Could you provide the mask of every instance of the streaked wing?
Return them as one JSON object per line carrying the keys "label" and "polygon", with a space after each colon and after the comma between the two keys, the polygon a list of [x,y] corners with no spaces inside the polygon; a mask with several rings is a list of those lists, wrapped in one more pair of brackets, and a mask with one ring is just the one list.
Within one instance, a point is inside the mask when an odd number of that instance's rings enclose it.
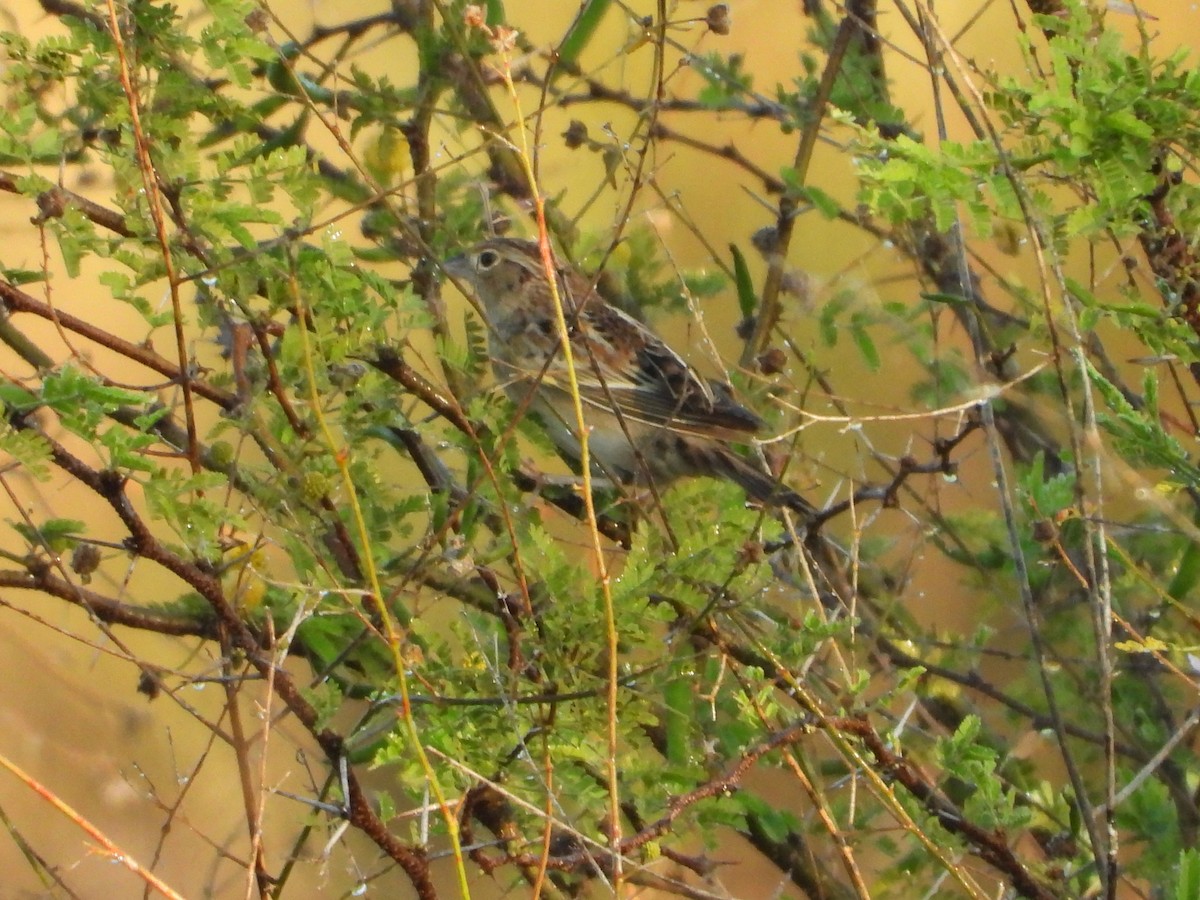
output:
{"label": "streaked wing", "polygon": [[572,345],[577,359],[581,398],[595,407],[607,410],[615,406],[630,420],[678,432],[723,439],[742,440],[760,430],[763,424],[759,418],[735,401],[724,386],[707,383],[671,349],[642,325],[613,307],[596,303],[586,305],[583,312],[584,328],[588,341],[576,340]]}

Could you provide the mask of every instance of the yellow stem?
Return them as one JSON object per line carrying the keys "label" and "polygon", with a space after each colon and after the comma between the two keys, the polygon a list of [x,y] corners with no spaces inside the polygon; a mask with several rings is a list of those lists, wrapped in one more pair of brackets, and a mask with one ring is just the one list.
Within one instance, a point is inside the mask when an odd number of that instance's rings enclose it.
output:
{"label": "yellow stem", "polygon": [[406,667],[401,647],[404,636],[394,625],[385,605],[367,529],[350,469],[351,452],[349,447],[338,448],[333,434],[322,412],[313,363],[313,353],[308,328],[309,308],[292,273],[289,286],[298,312],[297,318],[303,361],[308,385],[311,413],[317,423],[325,445],[332,454],[338,468],[362,550],[362,559],[368,586],[376,602],[386,641],[397,676],[400,714],[410,742],[445,820],[455,861],[461,897],[469,898],[470,892],[461,844],[458,818],[450,807],[422,744],[410,703]]}
{"label": "yellow stem", "polygon": [[[606,776],[609,783],[609,840],[613,853],[612,890],[617,892],[622,878],[622,859],[618,850],[621,834],[617,756],[618,746],[618,634],[609,573],[593,499],[587,423],[585,418],[569,330],[547,233],[545,205],[531,161],[524,124],[517,129],[521,160],[534,202],[539,232],[539,246],[555,309],[558,333],[574,409],[580,453],[585,510],[604,606],[607,647],[607,670],[608,738]],[[505,54],[503,77],[515,109],[518,123],[524,121],[510,67],[510,61]]]}

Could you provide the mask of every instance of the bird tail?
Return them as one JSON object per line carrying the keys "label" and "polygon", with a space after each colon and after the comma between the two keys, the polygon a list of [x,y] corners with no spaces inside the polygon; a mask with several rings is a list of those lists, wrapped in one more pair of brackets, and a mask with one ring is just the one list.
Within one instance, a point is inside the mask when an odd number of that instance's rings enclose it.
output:
{"label": "bird tail", "polygon": [[815,507],[797,493],[783,485],[773,477],[757,469],[750,463],[727,448],[719,446],[715,455],[714,464],[721,474],[737,483],[752,499],[769,505],[786,507],[809,521],[814,520],[818,513]]}

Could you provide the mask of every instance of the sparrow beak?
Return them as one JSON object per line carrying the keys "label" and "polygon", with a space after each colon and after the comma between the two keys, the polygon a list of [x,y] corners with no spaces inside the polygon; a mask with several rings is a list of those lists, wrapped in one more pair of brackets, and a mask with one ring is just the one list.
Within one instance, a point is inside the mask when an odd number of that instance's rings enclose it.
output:
{"label": "sparrow beak", "polygon": [[468,256],[460,254],[443,261],[442,268],[443,272],[451,279],[455,286],[463,295],[471,306],[487,321],[486,313],[476,293],[475,286],[475,270]]}
{"label": "sparrow beak", "polygon": [[473,274],[473,268],[467,256],[463,254],[460,254],[443,261],[443,268],[444,272],[456,279],[470,280]]}

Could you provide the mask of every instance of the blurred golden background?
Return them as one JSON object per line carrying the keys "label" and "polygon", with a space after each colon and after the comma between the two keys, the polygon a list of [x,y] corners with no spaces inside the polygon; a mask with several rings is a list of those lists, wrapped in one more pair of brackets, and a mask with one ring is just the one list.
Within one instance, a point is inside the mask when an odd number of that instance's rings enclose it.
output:
{"label": "blurred golden background", "polygon": [[[30,606],[28,597],[0,597],[0,677],[0,750],[81,811],[131,854],[157,874],[187,897],[213,883],[214,842],[245,852],[245,823],[234,765],[226,752],[211,753],[213,737],[171,699],[151,701],[137,692],[138,674],[119,649],[100,641],[84,613],[65,604]],[[705,244],[723,253],[731,242],[748,251],[751,234],[773,220],[760,183],[743,171],[676,142],[661,142],[649,161],[655,191],[643,190],[631,228],[652,231],[681,269],[699,269],[713,262]],[[88,840],[21,784],[0,773],[0,810],[11,830],[0,854],[0,898],[59,895],[34,879],[13,834],[21,834],[90,897],[134,896],[140,885],[125,869],[90,850]],[[865,304],[912,301],[918,289],[909,265],[854,229],[810,213],[799,220],[788,264],[806,283],[808,309],[845,290]],[[567,148],[560,137],[572,119],[582,119],[593,135],[629,136],[634,114],[612,105],[582,102],[546,112],[540,180],[570,214],[585,208],[584,229],[603,236],[623,209],[621,192],[608,191],[588,202],[606,175],[600,155]],[[757,90],[771,97],[774,83],[794,79],[808,27],[799,0],[732,0],[732,32],[725,38],[680,26],[675,37],[692,51],[741,52]],[[852,352],[822,349],[803,306],[788,310],[789,324],[820,367],[835,367],[842,398],[862,417],[910,411],[903,357],[885,359],[873,372]],[[100,264],[91,260],[77,279],[67,278],[55,247],[30,239],[31,200],[0,194],[3,266],[40,270],[47,252],[56,307],[89,310],[104,302]],[[937,4],[941,25],[965,60],[983,70],[1020,74],[1024,67],[1009,3],[972,0]],[[884,2],[880,18],[894,96],[930,141],[936,131],[935,106],[922,46],[896,9]],[[583,62],[588,73],[644,96],[649,90],[650,53],[630,16],[614,4]],[[764,165],[792,158],[796,139],[769,127],[678,113],[663,118],[668,127],[718,147],[730,143]],[[817,425],[804,435],[819,502],[843,486],[835,475],[860,476],[846,461],[863,457],[858,430]],[[306,861],[287,896],[345,896],[373,872],[352,871],[320,856],[338,823],[318,826]],[[508,0],[512,21],[539,48],[559,41],[579,5],[561,0]],[[287,3],[269,5],[294,34],[388,7],[385,2]],[[753,853],[731,842],[714,855],[737,861],[720,875],[733,897],[799,896],[794,889],[766,883]],[[136,654],[183,670],[216,674],[212,649],[121,632]],[[270,744],[264,769],[267,786],[304,775],[313,748],[285,722]],[[1148,25],[1185,49],[1200,45],[1198,4],[1148,0],[1137,5],[1157,20]],[[854,174],[836,143],[820,144],[808,181],[843,201],[853,202]],[[372,74],[405,84],[416,69],[408,41],[361,48],[352,61]],[[725,366],[737,360],[736,302],[726,294],[701,310]],[[60,491],[53,484],[25,486],[39,501],[32,514],[104,519],[89,500]],[[180,585],[149,580],[134,560],[119,577],[107,569],[105,589],[126,597],[173,599]],[[35,39],[62,27],[32,0],[10,0],[0,25]],[[893,453],[903,452],[915,429],[907,423],[870,426],[871,444]],[[220,718],[225,698],[219,685],[200,683],[183,698],[213,721]],[[69,169],[65,186],[103,202],[110,187],[100,175]],[[934,605],[911,612],[951,628],[971,626],[971,610]],[[915,572],[916,595],[944,596],[946,574],[928,566]],[[111,310],[112,327],[135,341],[145,338],[143,321],[122,307]],[[693,345],[687,315],[654,323],[678,347]],[[267,805],[268,817],[300,821],[313,814],[301,804],[279,797]],[[1008,277],[1021,278],[1029,261],[997,249],[989,261]],[[961,479],[976,487],[948,486],[945,503],[968,505],[989,479]],[[1137,18],[1114,3],[1107,23],[1136,41]],[[670,71],[674,91],[686,95],[702,81],[694,71]],[[245,879],[216,879],[218,897],[246,896]],[[471,144],[447,122],[444,159]],[[704,16],[705,2],[673,4],[673,20]],[[479,878],[473,897],[506,896],[503,885]],[[0,353],[2,369],[12,379],[28,374],[16,360]],[[345,240],[364,243],[351,216],[341,223]],[[29,329],[46,346],[57,346],[51,326]],[[384,878],[366,893],[386,897],[397,882]],[[898,514],[883,513],[892,528],[917,528]],[[629,7],[640,15],[653,15],[656,4],[637,0]],[[950,137],[966,139],[962,122],[950,116]],[[521,93],[526,114],[537,107],[536,91]],[[700,242],[672,209],[679,209],[705,239]],[[699,355],[697,365],[710,368],[722,363]],[[272,844],[267,853],[276,858],[290,848]],[[203,4],[193,4],[195,21],[203,21]],[[129,372],[130,382],[145,381],[145,372]],[[765,267],[754,259],[757,283]],[[97,351],[78,342],[85,357]],[[276,826],[267,835],[291,833]]]}

